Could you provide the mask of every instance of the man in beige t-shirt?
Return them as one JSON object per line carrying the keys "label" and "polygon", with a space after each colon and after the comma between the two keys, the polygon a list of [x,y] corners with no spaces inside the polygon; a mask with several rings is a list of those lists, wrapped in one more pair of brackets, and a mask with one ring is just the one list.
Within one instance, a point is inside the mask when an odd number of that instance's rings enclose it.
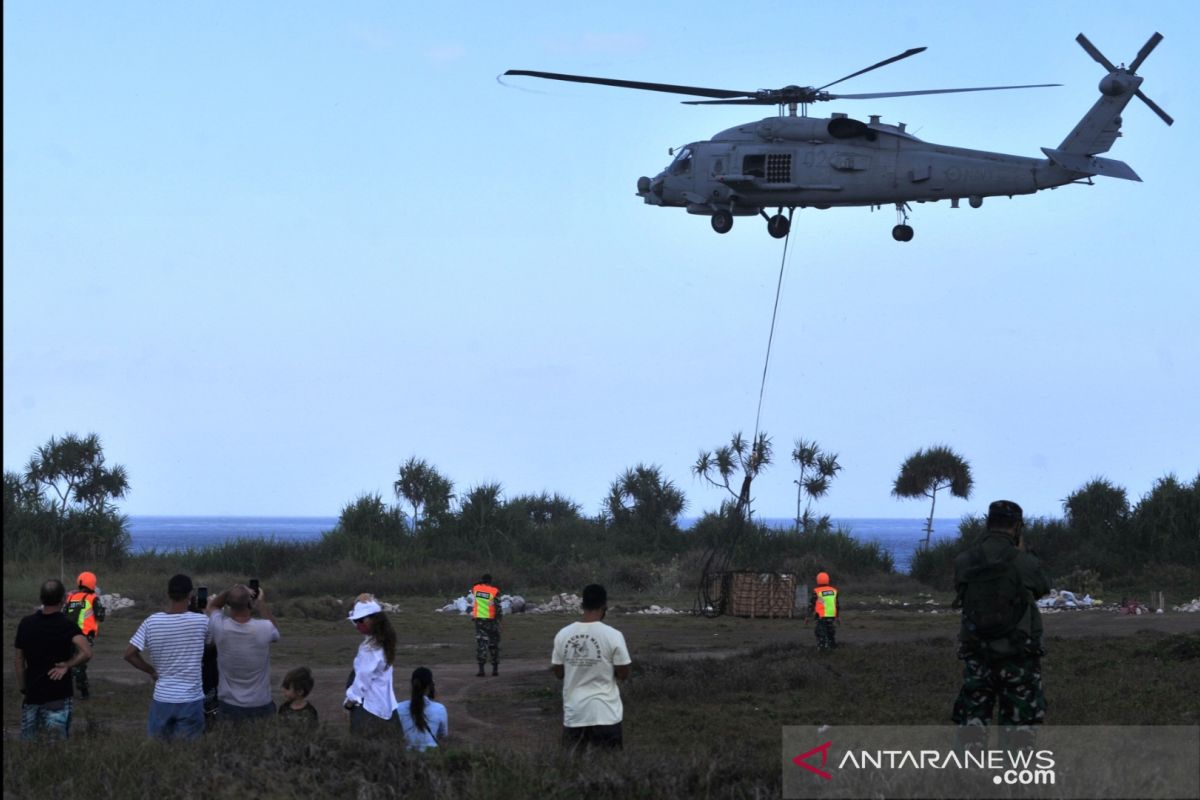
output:
{"label": "man in beige t-shirt", "polygon": [[575,751],[593,746],[619,749],[623,747],[622,734],[623,708],[617,681],[629,678],[631,661],[623,634],[603,622],[607,608],[607,594],[603,586],[592,584],[584,588],[582,596],[583,618],[559,631],[555,638],[552,656],[552,669],[556,677],[563,680],[563,706],[564,712],[563,747]]}

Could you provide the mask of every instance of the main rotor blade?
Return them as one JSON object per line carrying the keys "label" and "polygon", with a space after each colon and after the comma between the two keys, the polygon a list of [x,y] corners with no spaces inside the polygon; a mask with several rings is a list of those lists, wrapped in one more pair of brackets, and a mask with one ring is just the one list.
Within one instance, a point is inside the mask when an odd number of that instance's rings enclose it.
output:
{"label": "main rotor blade", "polygon": [[910,49],[898,55],[880,62],[817,88],[817,92],[836,84],[878,68],[922,52],[928,48],[920,47]]}
{"label": "main rotor blade", "polygon": [[1032,88],[1040,88],[1060,86],[1062,84],[1038,84],[1034,85],[1023,85],[947,89],[876,93],[856,94],[830,94],[827,99],[870,99],[894,97],[951,93]]}
{"label": "main rotor blade", "polygon": [[1135,93],[1141,100],[1169,126],[1173,124],[1173,118],[1162,109],[1158,105],[1152,101],[1139,89]]}
{"label": "main rotor blade", "polygon": [[563,81],[595,84],[626,88],[717,98],[753,97],[756,93],[738,91],[657,83],[621,80],[546,72],[519,70],[509,70],[504,73],[505,76],[525,76]]}
{"label": "main rotor blade", "polygon": [[679,101],[683,104],[696,105],[778,105],[777,101],[764,99],[726,99],[722,100],[686,101]]}
{"label": "main rotor blade", "polygon": [[1128,71],[1135,74],[1137,69],[1145,59],[1153,50],[1164,37],[1156,31],[1153,35],[1141,49],[1133,62],[1129,65]]}
{"label": "main rotor blade", "polygon": [[1103,66],[1110,72],[1116,71],[1117,68],[1081,33],[1075,39],[1091,57]]}

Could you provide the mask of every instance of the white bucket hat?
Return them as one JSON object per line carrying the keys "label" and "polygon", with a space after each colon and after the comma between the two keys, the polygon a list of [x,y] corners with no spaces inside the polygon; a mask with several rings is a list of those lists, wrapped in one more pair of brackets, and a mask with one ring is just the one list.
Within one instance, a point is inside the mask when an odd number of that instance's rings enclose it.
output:
{"label": "white bucket hat", "polygon": [[353,622],[373,614],[381,612],[383,610],[379,603],[373,599],[356,602],[353,609],[349,614],[349,619]]}

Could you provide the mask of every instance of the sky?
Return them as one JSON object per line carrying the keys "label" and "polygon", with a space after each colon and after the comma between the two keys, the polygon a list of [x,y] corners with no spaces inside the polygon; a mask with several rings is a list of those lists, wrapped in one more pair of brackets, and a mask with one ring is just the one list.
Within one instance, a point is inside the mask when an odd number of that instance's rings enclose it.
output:
{"label": "sky", "polygon": [[698,453],[753,432],[783,246],[753,217],[719,236],[703,217],[642,204],[634,185],[670,162],[669,149],[775,113],[772,107],[682,106],[674,95],[496,76],[512,68],[745,90],[826,83],[914,46],[928,51],[837,86],[844,93],[1042,83],[1058,88],[833,102],[809,110],[879,116],[930,142],[1036,157],[1058,144],[1093,103],[1104,71],[1073,40],[1082,31],[1113,62],[1129,62],[1156,29],[1166,37],[1141,67],[1144,93],[1177,119],[1169,128],[1135,99],[1109,157],[1130,163],[1143,183],[1109,179],[951,210],[947,203],[914,205],[912,243],[892,241],[893,209],[798,210],[791,234],[760,417],[776,460],[754,483],[756,512],[783,518],[796,513],[794,439],[816,439],[844,468],[815,510],[838,517],[924,517],[929,504],[890,496],[899,465],[917,449],[945,443],[969,461],[975,482],[971,499],[938,498],[937,517],[983,512],[991,499],[1013,498],[1034,516],[1059,516],[1067,494],[1101,475],[1139,498],[1168,473],[1190,481],[1200,470],[1200,275],[1194,255],[1200,14],[1193,2],[757,4],[736,9],[724,3],[484,4],[316,3],[4,3],[3,468],[18,471],[51,435],[98,433],[109,461],[128,468],[132,490],[120,506],[126,514],[333,516],[363,492],[390,497],[400,464],[413,455],[430,461],[460,489],[498,481],[507,495],[558,491],[594,514],[616,476],[636,463],[654,464],[688,496],[688,516],[715,508],[724,496],[690,474]]}

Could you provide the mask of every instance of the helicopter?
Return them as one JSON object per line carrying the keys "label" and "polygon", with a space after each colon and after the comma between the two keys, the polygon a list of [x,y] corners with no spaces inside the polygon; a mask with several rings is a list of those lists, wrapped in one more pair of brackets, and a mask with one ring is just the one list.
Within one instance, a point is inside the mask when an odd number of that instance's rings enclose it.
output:
{"label": "helicopter", "polygon": [[898,217],[891,236],[899,242],[911,241],[915,232],[908,223],[911,204],[949,200],[953,209],[965,198],[973,209],[981,206],[985,197],[1023,195],[1076,182],[1091,185],[1093,175],[1141,181],[1127,163],[1097,156],[1109,150],[1120,133],[1122,111],[1135,95],[1169,126],[1174,120],[1142,92],[1138,68],[1164,37],[1156,31],[1128,66],[1115,66],[1081,32],[1075,41],[1108,72],[1099,82],[1100,97],[1057,148],[1042,148],[1043,159],[933,144],[916,138],[903,124],[883,124],[879,115],[870,115],[867,123],[838,112],[825,119],[807,116],[808,106],[819,102],[1059,86],[1043,84],[852,94],[830,94],[829,87],[924,51],[925,47],[913,48],[820,87],[785,86],[779,89],[741,91],[511,69],[503,74],[705,97],[711,99],[680,101],[689,105],[777,105],[779,115],[729,128],[708,139],[668,150],[673,159],[657,176],[637,179],[637,194],[647,205],[684,208],[690,214],[709,216],[714,232],[727,234],[738,216],[762,216],[772,237],[787,237],[795,209],[864,206],[878,209],[893,203]]}

